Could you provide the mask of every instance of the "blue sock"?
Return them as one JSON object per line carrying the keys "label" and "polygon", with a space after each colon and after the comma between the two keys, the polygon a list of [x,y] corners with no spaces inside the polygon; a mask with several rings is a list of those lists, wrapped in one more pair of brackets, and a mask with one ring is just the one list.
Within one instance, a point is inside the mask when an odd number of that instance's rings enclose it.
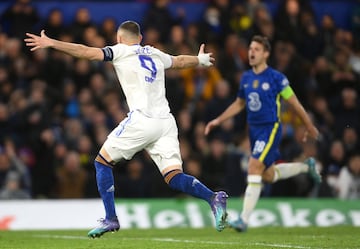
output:
{"label": "blue sock", "polygon": [[177,174],[170,180],[169,185],[172,189],[178,190],[193,196],[205,200],[209,203],[210,203],[212,198],[214,194],[214,192],[212,191],[199,181],[199,180],[192,176],[182,173],[178,173],[180,174]]}
{"label": "blue sock", "polygon": [[114,199],[114,179],[113,175],[112,168],[109,167],[96,161],[95,160],[96,176],[98,190],[103,201],[103,202],[105,209],[106,215],[105,219],[111,220],[116,218],[115,204]]}

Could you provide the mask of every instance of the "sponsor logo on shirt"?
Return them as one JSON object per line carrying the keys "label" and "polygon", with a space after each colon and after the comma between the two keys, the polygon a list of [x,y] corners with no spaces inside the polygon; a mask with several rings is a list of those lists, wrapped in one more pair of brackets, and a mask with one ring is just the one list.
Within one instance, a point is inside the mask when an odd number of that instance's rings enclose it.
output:
{"label": "sponsor logo on shirt", "polygon": [[270,84],[268,82],[264,82],[262,85],[262,89],[266,91],[270,89]]}

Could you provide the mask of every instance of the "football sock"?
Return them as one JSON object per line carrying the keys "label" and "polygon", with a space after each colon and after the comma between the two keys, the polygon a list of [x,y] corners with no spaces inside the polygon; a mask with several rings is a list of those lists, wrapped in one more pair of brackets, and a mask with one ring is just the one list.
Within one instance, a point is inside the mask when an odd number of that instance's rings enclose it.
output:
{"label": "football sock", "polygon": [[286,179],[293,176],[298,175],[298,174],[308,172],[308,166],[305,164],[300,162],[296,162],[294,163],[281,163],[274,166],[275,172],[274,170],[274,175],[273,182],[275,182],[282,179]]}
{"label": "football sock", "polygon": [[96,176],[98,190],[102,199],[105,209],[106,215],[105,219],[111,220],[116,219],[116,215],[114,197],[114,179],[113,175],[112,168],[109,167],[96,161],[95,160]]}
{"label": "football sock", "polygon": [[192,176],[182,173],[178,173],[174,170],[169,172],[164,176],[165,180],[168,175],[173,173],[177,173],[170,179],[168,184],[172,188],[176,190],[181,191],[195,197],[200,198],[207,201],[209,203],[211,203],[211,200],[214,195],[214,192],[212,191],[199,181],[199,180]]}
{"label": "football sock", "polygon": [[248,223],[250,215],[254,209],[260,196],[261,190],[261,185],[262,177],[259,175],[248,175],[247,179],[248,183],[245,193],[244,197],[243,208],[241,215],[241,217],[246,224]]}

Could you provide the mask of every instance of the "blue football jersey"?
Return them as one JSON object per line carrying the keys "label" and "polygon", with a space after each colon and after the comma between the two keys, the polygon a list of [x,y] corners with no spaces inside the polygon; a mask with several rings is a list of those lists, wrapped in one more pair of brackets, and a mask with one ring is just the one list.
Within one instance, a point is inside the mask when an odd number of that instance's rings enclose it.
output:
{"label": "blue football jersey", "polygon": [[256,74],[251,70],[248,70],[244,73],[240,82],[239,90],[237,96],[246,100],[247,120],[249,124],[266,124],[280,121],[280,92],[290,84],[286,76],[280,72],[268,66],[263,72]]}

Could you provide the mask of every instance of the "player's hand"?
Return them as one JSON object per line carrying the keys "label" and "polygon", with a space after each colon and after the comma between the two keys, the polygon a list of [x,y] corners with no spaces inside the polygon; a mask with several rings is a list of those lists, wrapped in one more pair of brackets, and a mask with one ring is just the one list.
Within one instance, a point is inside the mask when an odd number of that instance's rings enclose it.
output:
{"label": "player's hand", "polygon": [[204,52],[205,46],[205,44],[201,44],[198,55],[199,65],[207,67],[212,66],[215,60],[212,56],[212,53],[206,53]]}
{"label": "player's hand", "polygon": [[318,130],[315,126],[312,126],[308,128],[307,129],[304,133],[303,140],[303,142],[305,142],[309,139],[307,138],[310,137],[316,140],[319,140],[320,138],[320,134]]}
{"label": "player's hand", "polygon": [[40,34],[40,36],[29,33],[26,33],[26,34],[28,38],[25,38],[24,41],[26,42],[26,46],[31,47],[30,51],[34,51],[38,49],[50,47],[52,44],[52,39],[51,39],[47,36],[46,35],[44,30],[42,30]]}
{"label": "player's hand", "polygon": [[204,133],[206,135],[208,135],[212,129],[220,125],[220,123],[218,119],[215,119],[211,121],[206,125]]}

